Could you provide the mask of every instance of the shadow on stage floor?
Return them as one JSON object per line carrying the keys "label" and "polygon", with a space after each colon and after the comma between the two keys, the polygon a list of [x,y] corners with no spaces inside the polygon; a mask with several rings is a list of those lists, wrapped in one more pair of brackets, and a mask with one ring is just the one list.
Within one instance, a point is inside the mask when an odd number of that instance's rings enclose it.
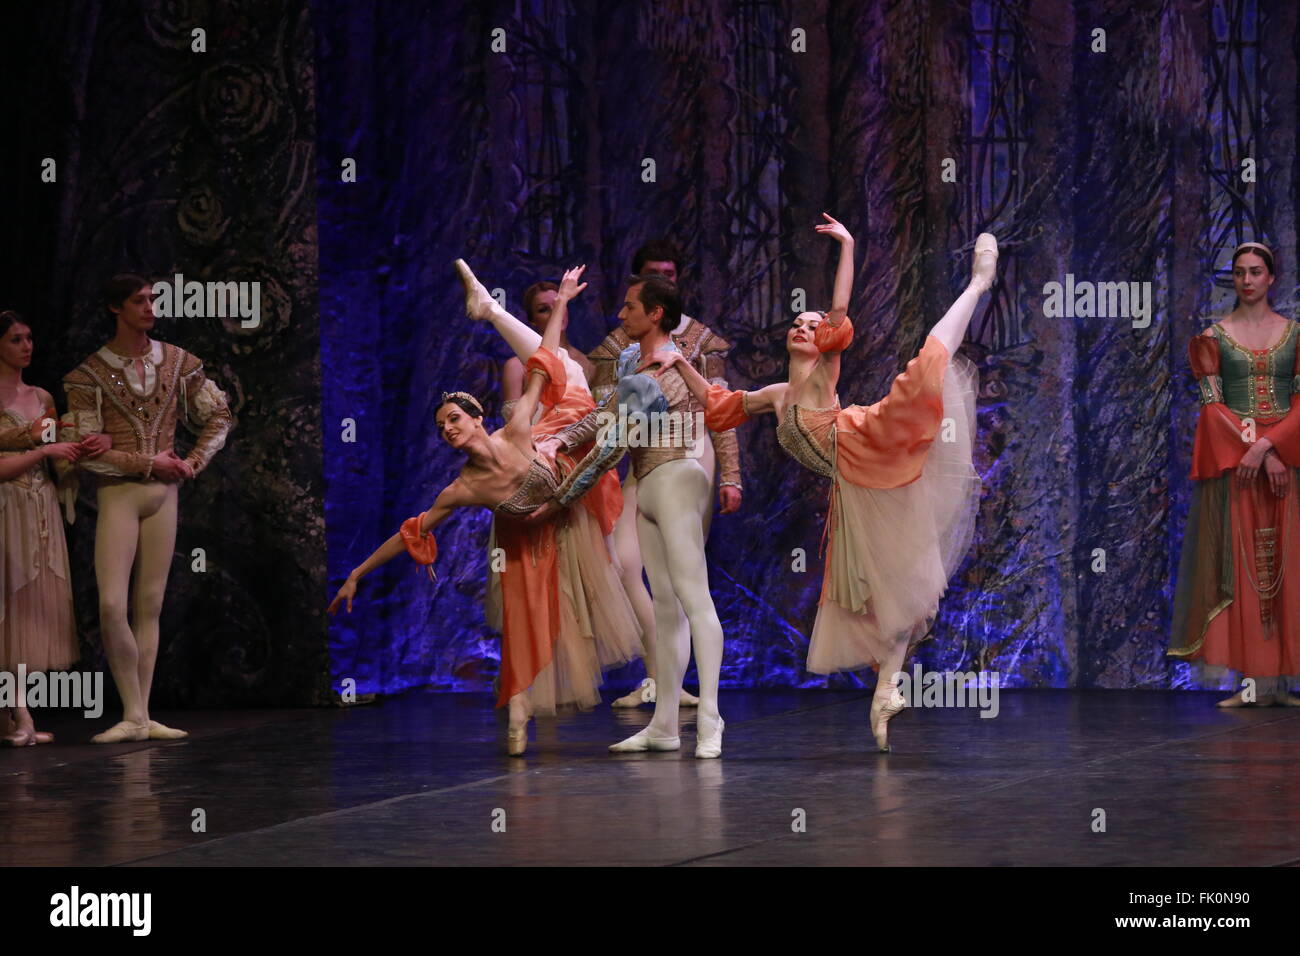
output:
{"label": "shadow on stage floor", "polygon": [[1295,771],[1300,739],[1300,711],[1283,709],[1215,710],[1215,693],[1144,691],[1003,691],[995,719],[966,708],[908,710],[892,723],[893,754],[875,754],[867,728],[868,696],[861,692],[724,691],[725,755],[721,760],[694,760],[693,712],[688,710],[680,753],[612,756],[604,748],[646,723],[650,709],[576,714],[535,722],[527,757],[509,759],[501,751],[504,728],[486,695],[414,692],[348,711],[180,712],[154,715],[192,732],[183,742],[98,747],[80,742],[109,722],[45,721],[60,737],[55,745],[0,751],[0,865],[510,865],[514,864],[873,865],[1289,865],[1300,861],[1300,782]]}

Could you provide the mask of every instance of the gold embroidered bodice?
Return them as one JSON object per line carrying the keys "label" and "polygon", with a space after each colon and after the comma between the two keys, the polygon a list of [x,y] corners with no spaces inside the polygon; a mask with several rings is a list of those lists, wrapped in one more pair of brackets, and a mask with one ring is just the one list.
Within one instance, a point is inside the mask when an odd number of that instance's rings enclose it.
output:
{"label": "gold embroidered bodice", "polygon": [[840,409],[838,405],[827,408],[813,408],[794,405],[787,408],[777,427],[777,440],[789,456],[810,470],[824,477],[833,477],[835,425]]}

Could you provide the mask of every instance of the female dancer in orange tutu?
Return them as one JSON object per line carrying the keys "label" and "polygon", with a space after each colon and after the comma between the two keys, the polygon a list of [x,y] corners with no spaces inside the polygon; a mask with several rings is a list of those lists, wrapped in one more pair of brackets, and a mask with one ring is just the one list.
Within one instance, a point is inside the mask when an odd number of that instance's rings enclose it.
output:
{"label": "female dancer in orange tutu", "polygon": [[[413,518],[350,574],[328,609],[333,614],[344,601],[350,611],[359,580],[406,549],[420,563],[431,564],[437,553],[432,531],[457,508],[479,506],[491,509],[498,519],[496,544],[504,551],[501,673],[498,706],[509,706],[507,750],[516,756],[526,750],[528,720],[535,713],[549,714],[565,704],[588,709],[598,704],[602,670],[628,663],[641,647],[639,629],[604,541],[621,511],[622,499],[616,476],[609,474],[584,498],[585,507],[572,508],[558,520],[532,525],[521,519],[551,497],[573,462],[546,440],[595,408],[580,369],[559,346],[567,303],[586,287],[578,282],[585,266],[565,273],[545,334],[540,336],[499,306],[461,260],[457,260],[470,317],[491,322],[526,364],[529,382],[504,428],[489,434],[483,425],[481,404],[465,392],[445,394],[436,414],[437,428],[450,446],[467,454],[469,461],[424,514]],[[542,416],[531,424],[540,402]]]}
{"label": "female dancer in orange tutu", "polygon": [[895,379],[888,396],[871,406],[840,407],[837,394],[841,353],[851,344],[853,331],[846,314],[853,282],[853,239],[843,225],[824,213],[827,222],[814,228],[842,244],[830,312],[806,312],[797,316],[787,335],[789,379],[748,393],[712,386],[674,353],[656,353],[646,364],[676,365],[696,397],[706,404],[706,425],[715,431],[736,427],[753,415],[771,411],[778,416],[777,440],[790,456],[813,472],[833,480],[826,529],[830,540],[819,607],[810,642],[807,669],[819,674],[871,666],[880,674],[869,715],[878,749],[888,751],[887,722],[907,705],[896,684],[911,644],[925,635],[950,576],[970,545],[981,482],[971,463],[977,373],[971,362],[956,354],[980,297],[994,282],[997,240],[982,233],[975,244],[973,275],[968,287],[930,332],[921,351]]}
{"label": "female dancer in orange tutu", "polygon": [[1300,510],[1295,470],[1300,464],[1300,325],[1274,312],[1267,295],[1275,277],[1273,253],[1260,243],[1246,242],[1233,252],[1233,275],[1238,301],[1229,315],[1189,342],[1190,363],[1200,389],[1201,406],[1196,433],[1191,474],[1194,486],[1174,604],[1174,630],[1168,655],[1196,662],[1213,671],[1231,670],[1251,679],[1255,685],[1219,702],[1220,707],[1259,705],[1300,706],[1300,700],[1289,694],[1288,677],[1300,673]]}

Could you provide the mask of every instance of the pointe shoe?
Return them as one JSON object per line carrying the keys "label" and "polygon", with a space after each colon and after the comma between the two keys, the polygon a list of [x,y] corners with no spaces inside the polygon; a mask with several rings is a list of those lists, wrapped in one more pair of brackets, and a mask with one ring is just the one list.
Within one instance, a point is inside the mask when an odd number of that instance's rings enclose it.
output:
{"label": "pointe shoe", "polygon": [[507,754],[511,756],[522,756],[526,751],[528,739],[527,728],[527,720],[521,725],[512,724],[508,726],[506,737],[507,747]]}
{"label": "pointe shoe", "polygon": [[722,740],[725,722],[720,716],[716,718],[716,730],[710,735],[706,736],[699,732],[701,720],[709,719],[702,716],[697,719],[697,740],[695,752],[695,757],[699,759],[711,759],[720,757],[722,752]]}
{"label": "pointe shoe", "polygon": [[680,749],[680,736],[667,737],[651,736],[651,727],[647,727],[632,736],[618,743],[609,746],[610,752],[621,753],[655,751],[675,751]]}
{"label": "pointe shoe", "polygon": [[92,742],[98,744],[111,744],[125,742],[137,742],[149,739],[149,728],[147,724],[138,724],[133,722],[121,721],[106,731],[92,737]]}
{"label": "pointe shoe", "polygon": [[971,286],[978,288],[982,294],[991,288],[996,278],[996,268],[999,252],[996,238],[991,233],[981,233],[976,239],[973,256]]}
{"label": "pointe shoe", "polygon": [[149,739],[158,740],[176,740],[188,737],[188,732],[181,730],[169,727],[155,720],[148,721],[148,735]]}
{"label": "pointe shoe", "polygon": [[457,258],[453,264],[465,288],[465,306],[467,316],[474,320],[483,321],[489,319],[492,310],[497,304],[488,291],[477,278],[464,260]]}
{"label": "pointe shoe", "polygon": [[646,677],[639,685],[626,695],[613,701],[611,707],[628,708],[639,706],[643,703],[654,703],[656,699],[656,684],[654,678]]}
{"label": "pointe shoe", "polygon": [[877,695],[873,697],[870,713],[870,722],[874,738],[879,752],[890,752],[887,726],[890,719],[908,706],[906,700],[894,684],[888,697]]}

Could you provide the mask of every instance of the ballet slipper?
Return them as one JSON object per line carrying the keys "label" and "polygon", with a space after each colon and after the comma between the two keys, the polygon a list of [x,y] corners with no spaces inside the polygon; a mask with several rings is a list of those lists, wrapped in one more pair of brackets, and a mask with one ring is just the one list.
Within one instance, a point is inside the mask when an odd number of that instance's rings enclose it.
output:
{"label": "ballet slipper", "polygon": [[20,730],[0,738],[0,745],[8,747],[20,747],[33,746],[37,743],[35,731]]}
{"label": "ballet slipper", "polygon": [[886,682],[882,688],[888,693],[882,694],[878,691],[873,697],[870,712],[870,722],[874,738],[879,752],[891,752],[888,740],[888,721],[907,707],[907,701],[898,690],[896,683]]}
{"label": "ballet slipper", "polygon": [[512,724],[507,725],[506,744],[507,754],[511,756],[521,756],[526,752],[528,738],[527,731],[527,720],[518,725]]}
{"label": "ballet slipper", "polygon": [[630,737],[618,743],[609,746],[609,751],[617,753],[623,753],[653,751],[675,751],[680,749],[680,736],[665,737],[653,733],[653,728],[648,726]]}
{"label": "ballet slipper", "polygon": [[108,730],[92,737],[92,742],[98,744],[108,744],[144,741],[149,739],[149,724],[141,724],[124,720],[116,724]]}
{"label": "ballet slipper", "polygon": [[611,706],[618,708],[629,708],[639,706],[643,703],[654,703],[656,699],[656,684],[654,678],[646,677],[639,685],[626,695],[613,701]]}
{"label": "ballet slipper", "polygon": [[1300,698],[1288,693],[1284,693],[1273,696],[1272,706],[1293,707],[1300,707]]}
{"label": "ballet slipper", "polygon": [[[722,752],[722,740],[725,722],[720,716],[712,717],[702,714],[697,717],[697,740],[695,754],[696,759],[712,759],[720,757]],[[706,732],[704,725],[705,720],[715,724],[711,732]]]}
{"label": "ballet slipper", "polygon": [[467,317],[479,321],[487,321],[497,304],[488,291],[477,278],[463,259],[456,259],[453,264],[461,280],[465,290],[465,305]]}
{"label": "ballet slipper", "polygon": [[991,233],[980,233],[976,240],[973,255],[971,286],[978,289],[982,295],[990,289],[996,278],[996,266],[998,259],[998,247],[996,238]]}
{"label": "ballet slipper", "polygon": [[699,697],[691,694],[683,688],[680,693],[679,706],[684,707],[696,707],[699,703]]}
{"label": "ballet slipper", "polygon": [[39,745],[52,744],[55,738],[53,733],[36,731],[34,734],[34,743]]}
{"label": "ballet slipper", "polygon": [[181,730],[169,727],[155,720],[148,721],[148,735],[149,739],[158,740],[176,740],[188,737],[188,732]]}
{"label": "ballet slipper", "polygon": [[520,756],[525,753],[528,741],[527,726],[533,715],[531,708],[522,703],[516,704],[518,696],[510,702],[509,709],[510,711],[506,736],[506,746],[507,754],[513,756]]}

